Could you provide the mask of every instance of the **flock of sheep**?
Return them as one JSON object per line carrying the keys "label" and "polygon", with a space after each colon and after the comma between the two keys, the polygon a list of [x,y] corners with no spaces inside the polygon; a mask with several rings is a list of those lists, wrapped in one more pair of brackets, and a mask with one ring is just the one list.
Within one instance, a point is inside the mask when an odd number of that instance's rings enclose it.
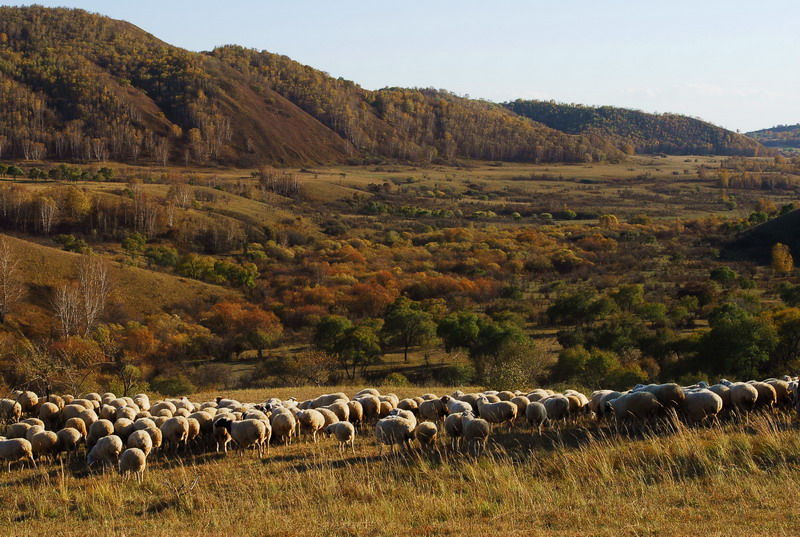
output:
{"label": "flock of sheep", "polygon": [[289,444],[300,436],[316,443],[320,435],[336,438],[340,452],[349,449],[355,453],[356,430],[373,427],[382,456],[384,444],[394,453],[396,444],[410,450],[414,439],[422,449],[434,449],[443,430],[453,450],[465,449],[477,456],[484,450],[495,426],[507,425],[509,429],[526,424],[541,435],[544,426],[556,427],[581,419],[611,420],[615,426],[635,426],[668,415],[694,425],[714,421],[724,414],[739,414],[757,409],[800,407],[798,378],[784,378],[732,383],[724,379],[712,387],[705,383],[683,387],[676,384],[639,385],[627,392],[597,390],[588,397],[574,389],[558,393],[548,390],[466,393],[459,391],[443,396],[432,394],[403,399],[371,389],[360,390],[352,399],[344,393],[327,394],[305,401],[272,399],[256,404],[222,398],[195,404],[186,398],[162,400],[152,404],[145,393],[129,397],[92,393],[79,398],[68,395],[39,397],[31,391],[17,391],[0,401],[0,419],[6,423],[5,436],[0,436],[0,459],[9,464],[26,461],[36,468],[36,461],[56,460],[64,454],[69,459],[80,459],[81,448],[85,450],[85,462],[91,467],[115,466],[123,476],[133,475],[141,483],[148,458],[157,453],[165,455],[202,450],[227,453],[232,441],[241,452],[253,448],[261,458],[268,454],[270,442]]}

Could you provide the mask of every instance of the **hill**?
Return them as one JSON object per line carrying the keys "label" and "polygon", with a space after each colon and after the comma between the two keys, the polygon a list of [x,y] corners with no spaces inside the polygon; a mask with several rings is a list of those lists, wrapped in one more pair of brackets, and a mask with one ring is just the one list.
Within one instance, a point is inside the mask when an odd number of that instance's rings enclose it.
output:
{"label": "hill", "polygon": [[381,156],[414,161],[462,158],[502,160],[583,161],[588,153],[594,160],[621,155],[613,146],[594,136],[569,136],[521,117],[496,104],[460,98],[440,90],[390,89],[367,93],[354,83],[336,79],[280,56],[227,46],[207,54],[193,53],[165,43],[129,23],[78,10],[36,7],[0,7],[0,99],[5,104],[0,114],[0,157],[95,161],[146,159],[165,162],[298,165],[342,162],[349,157]]}
{"label": "hill", "polygon": [[747,133],[747,135],[767,147],[774,148],[789,152],[800,152],[800,123],[793,125],[780,125],[767,129],[763,129]]}
{"label": "hill", "polygon": [[723,253],[726,258],[739,260],[743,259],[755,261],[764,264],[769,264],[771,257],[771,250],[775,244],[780,243],[788,246],[794,259],[800,261],[800,211],[797,210],[775,218],[748,230],[739,237],[729,243]]}
{"label": "hill", "polygon": [[636,153],[703,154],[754,156],[767,156],[776,153],[750,138],[697,119],[675,114],[649,114],[641,111],[607,106],[599,107],[543,101],[517,100],[504,105],[516,113],[566,133],[592,135],[603,137],[628,154]]}
{"label": "hill", "polygon": [[[176,276],[172,274],[123,265],[118,263],[109,263],[109,275],[114,287],[109,306],[118,321],[139,320],[164,312],[190,311],[219,300],[230,299],[236,296],[235,291],[223,287]],[[75,278],[80,257],[77,253],[67,252],[20,238],[7,237],[10,246],[19,257],[20,270],[27,293],[27,299],[21,309],[12,316],[15,326],[28,334],[50,335],[52,316],[50,312],[53,293],[58,284]]]}

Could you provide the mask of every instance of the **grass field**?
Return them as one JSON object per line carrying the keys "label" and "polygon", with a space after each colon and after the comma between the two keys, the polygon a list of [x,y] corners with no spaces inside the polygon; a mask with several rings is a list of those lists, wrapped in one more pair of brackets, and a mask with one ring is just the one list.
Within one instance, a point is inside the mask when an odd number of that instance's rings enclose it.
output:
{"label": "grass field", "polygon": [[221,455],[209,454],[152,462],[141,485],[111,473],[87,475],[81,465],[19,470],[0,474],[0,521],[5,535],[88,534],[168,536],[185,535],[461,535],[477,532],[510,535],[681,536],[702,532],[707,535],[793,535],[800,511],[794,492],[800,484],[800,435],[788,415],[760,416],[710,429],[685,429],[623,437],[589,422],[556,433],[552,431],[535,438],[526,431],[493,434],[488,453],[478,459],[451,452],[441,445],[438,452],[379,458],[370,430],[357,440],[356,453],[340,456],[332,440],[272,447],[265,460],[258,460],[253,453]]}

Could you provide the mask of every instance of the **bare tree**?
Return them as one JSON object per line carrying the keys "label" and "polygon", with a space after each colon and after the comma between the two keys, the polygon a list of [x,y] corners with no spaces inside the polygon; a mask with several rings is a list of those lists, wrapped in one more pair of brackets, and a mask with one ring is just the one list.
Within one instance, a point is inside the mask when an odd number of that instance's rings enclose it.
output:
{"label": "bare tree", "polygon": [[80,301],[80,312],[82,316],[82,328],[84,334],[88,334],[98,323],[107,305],[110,292],[110,283],[108,275],[108,267],[102,258],[91,254],[86,254],[80,262],[78,276],[78,290]]}
{"label": "bare tree", "polygon": [[40,228],[44,234],[49,235],[55,222],[58,209],[56,202],[51,197],[42,196],[37,201],[40,223]]}
{"label": "bare tree", "polygon": [[56,288],[55,293],[53,297],[52,304],[57,324],[56,329],[60,337],[65,339],[76,333],[79,325],[81,305],[81,298],[79,289],[74,283],[63,283]]}
{"label": "bare tree", "polygon": [[6,317],[15,307],[25,295],[25,287],[22,281],[18,255],[14,250],[5,236],[0,236],[0,323],[4,323]]}

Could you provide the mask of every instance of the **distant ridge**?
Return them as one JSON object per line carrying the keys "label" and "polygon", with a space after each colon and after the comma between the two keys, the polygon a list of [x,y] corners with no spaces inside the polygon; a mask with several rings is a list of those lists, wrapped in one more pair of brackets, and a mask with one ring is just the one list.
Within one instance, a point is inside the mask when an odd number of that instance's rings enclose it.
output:
{"label": "distant ridge", "polygon": [[749,132],[746,134],[766,147],[775,148],[794,153],[800,152],[800,123],[793,125],[780,125],[766,129]]}
{"label": "distant ridge", "polygon": [[636,110],[607,106],[599,107],[532,100],[517,100],[505,104],[510,110],[563,132],[571,134],[594,134],[605,138],[625,152],[679,154],[707,154],[753,156],[772,156],[776,151],[764,147],[756,141],[745,136],[697,119],[677,114],[651,114]]}

